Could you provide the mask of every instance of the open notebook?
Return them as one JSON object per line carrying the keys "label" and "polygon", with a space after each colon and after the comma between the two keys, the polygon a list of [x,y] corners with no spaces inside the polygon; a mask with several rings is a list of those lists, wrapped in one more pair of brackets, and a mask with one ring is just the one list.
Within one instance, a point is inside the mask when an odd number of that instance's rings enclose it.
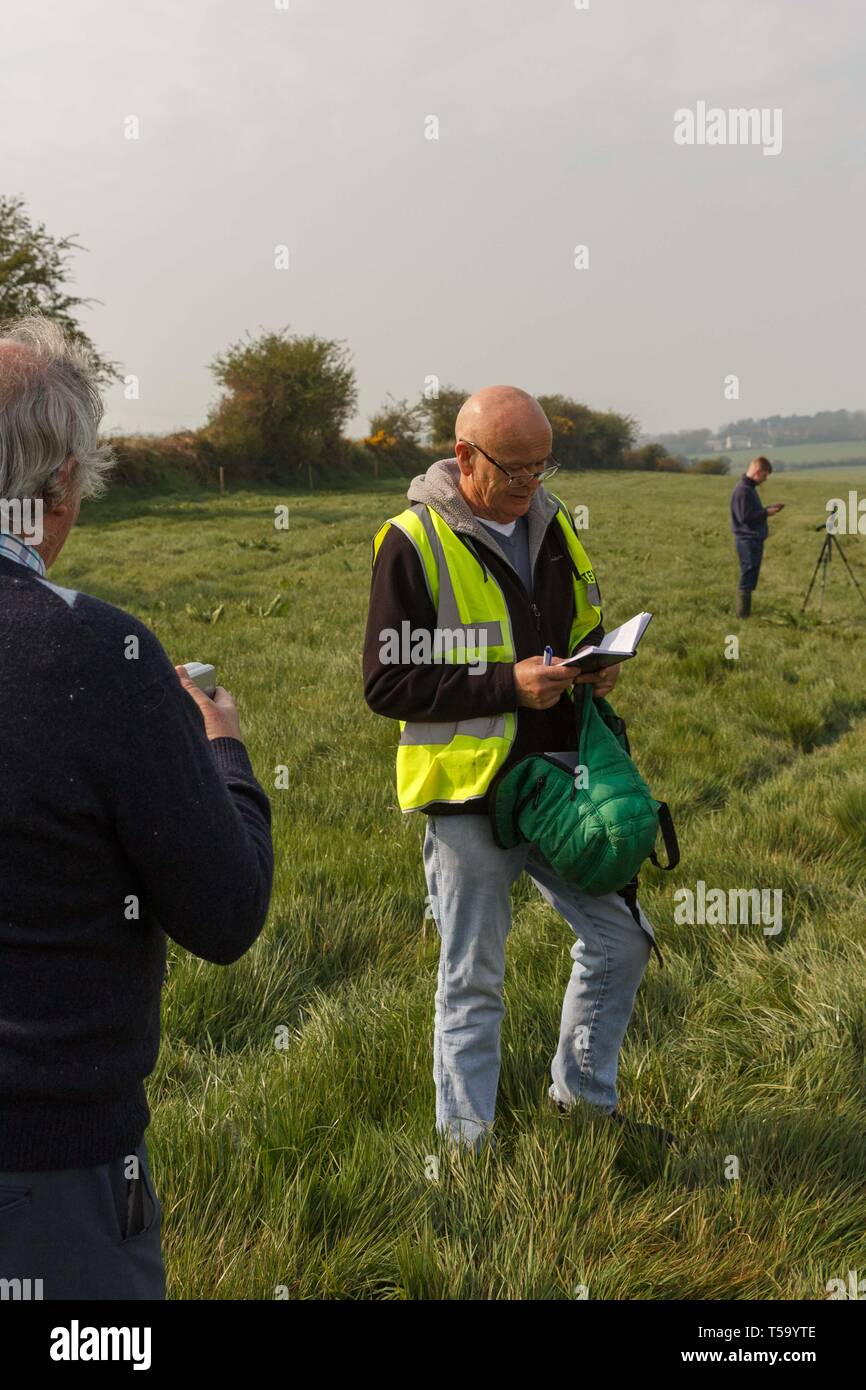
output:
{"label": "open notebook", "polygon": [[650,612],[642,612],[607,634],[599,644],[582,648],[572,657],[564,660],[558,664],[577,666],[581,672],[590,673],[600,670],[635,656],[637,648],[652,617]]}

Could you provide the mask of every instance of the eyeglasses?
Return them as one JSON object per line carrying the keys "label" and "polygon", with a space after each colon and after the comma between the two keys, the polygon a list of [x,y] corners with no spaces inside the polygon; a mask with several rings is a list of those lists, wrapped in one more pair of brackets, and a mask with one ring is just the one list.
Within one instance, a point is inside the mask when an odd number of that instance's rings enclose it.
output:
{"label": "eyeglasses", "polygon": [[525,469],[510,471],[504,467],[483,450],[480,446],[472,441],[460,438],[457,442],[462,442],[480,453],[492,464],[505,474],[508,479],[508,486],[518,483],[537,482],[550,477],[558,470],[559,466],[552,457],[543,461],[543,466],[539,472],[531,472]]}

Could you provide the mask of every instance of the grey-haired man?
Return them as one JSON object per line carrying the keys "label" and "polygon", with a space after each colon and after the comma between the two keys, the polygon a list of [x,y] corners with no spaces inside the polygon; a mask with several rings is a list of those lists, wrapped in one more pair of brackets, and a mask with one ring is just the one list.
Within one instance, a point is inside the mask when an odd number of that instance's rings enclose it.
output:
{"label": "grey-haired man", "polygon": [[88,359],[49,321],[33,317],[0,331],[0,589],[0,1278],[13,1297],[108,1299],[163,1298],[159,1204],[150,1178],[144,1134],[150,1117],[143,1084],[157,1059],[167,934],[205,960],[228,965],[253,943],[266,920],[273,870],[269,807],[241,740],[236,705],[225,689],[208,699],[174,668],[154,635],[132,615],[46,578],[78,516],[81,500],[103,489],[112,454],[96,440],[102,405]]}

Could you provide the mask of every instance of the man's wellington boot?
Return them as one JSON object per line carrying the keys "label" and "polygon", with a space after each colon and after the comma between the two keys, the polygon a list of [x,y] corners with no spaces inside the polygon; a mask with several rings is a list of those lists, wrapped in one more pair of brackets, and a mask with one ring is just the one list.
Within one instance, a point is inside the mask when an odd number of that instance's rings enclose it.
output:
{"label": "man's wellington boot", "polygon": [[751,590],[737,589],[736,612],[737,618],[749,618],[751,611]]}

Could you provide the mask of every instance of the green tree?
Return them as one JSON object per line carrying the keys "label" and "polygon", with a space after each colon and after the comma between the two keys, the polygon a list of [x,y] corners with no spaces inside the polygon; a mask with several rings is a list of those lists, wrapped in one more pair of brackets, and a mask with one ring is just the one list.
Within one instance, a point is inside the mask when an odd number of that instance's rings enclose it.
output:
{"label": "green tree", "polygon": [[660,464],[668,455],[666,448],[662,444],[654,442],[642,446],[638,448],[627,449],[623,453],[618,466],[626,470],[657,471]]}
{"label": "green tree", "polygon": [[[694,473],[703,474],[727,474],[730,470],[730,458],[726,456],[713,456],[715,457],[701,459],[695,462],[689,470]],[[773,466],[778,468],[778,464]]]}
{"label": "green tree", "polygon": [[374,477],[379,479],[383,466],[387,472],[401,472],[408,464],[414,468],[429,460],[420,443],[420,438],[423,428],[423,417],[418,404],[412,405],[405,399],[398,400],[389,394],[380,410],[372,415],[369,422],[369,436],[362,442],[372,456]]}
{"label": "green tree", "polygon": [[344,459],[346,448],[342,433],[356,406],[357,392],[348,350],[343,343],[314,336],[290,335],[286,328],[236,342],[213,359],[210,366],[224,393],[210,414],[208,436],[243,472],[263,474],[278,480],[306,474],[311,487],[316,473]]}
{"label": "green tree", "polygon": [[393,438],[397,449],[420,452],[420,438],[424,425],[423,415],[419,404],[412,405],[405,399],[397,400],[389,394],[379,411],[369,418],[369,433],[372,438],[381,433],[387,438]]}
{"label": "green tree", "polygon": [[598,412],[563,395],[549,395],[536,398],[549,419],[553,432],[553,453],[559,463],[565,468],[613,468],[619,465],[624,452],[633,446],[637,433],[637,423],[630,417],[611,412]]}
{"label": "green tree", "polygon": [[66,287],[70,277],[69,252],[83,249],[73,235],[59,238],[50,235],[42,223],[34,225],[25,209],[24,199],[19,196],[0,195],[0,321],[38,312],[59,323],[72,339],[89,354],[104,385],[121,377],[116,364],[102,357],[74,317],[73,310],[99,302],[70,294]]}
{"label": "green tree", "polygon": [[445,450],[452,456],[455,436],[455,421],[460,408],[471,393],[461,388],[446,385],[439,387],[437,396],[430,398],[422,397],[418,407],[422,418],[426,425],[430,443],[434,448]]}

